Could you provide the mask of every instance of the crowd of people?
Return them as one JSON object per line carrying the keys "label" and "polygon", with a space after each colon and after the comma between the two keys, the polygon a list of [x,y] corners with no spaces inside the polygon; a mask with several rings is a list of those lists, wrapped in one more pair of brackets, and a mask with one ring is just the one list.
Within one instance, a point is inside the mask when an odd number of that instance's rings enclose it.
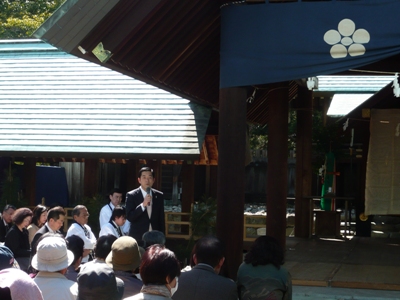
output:
{"label": "crowd of people", "polygon": [[26,207],[18,208],[8,204],[4,207],[0,221],[0,299],[77,299],[81,300],[122,299],[138,300],[151,299],[172,299],[176,300],[191,299],[227,300],[242,299],[292,299],[290,274],[283,266],[284,252],[274,238],[266,236],[259,237],[246,255],[243,263],[239,268],[237,281],[218,275],[225,262],[225,249],[223,244],[217,237],[211,236],[202,237],[195,243],[190,256],[190,266],[183,267],[174,253],[166,247],[162,193],[152,188],[154,181],[154,172],[146,167],[141,169],[138,175],[139,188],[127,193],[126,200],[126,207],[121,206],[122,192],[115,188],[109,195],[110,202],[101,209],[99,220],[102,227],[97,238],[88,224],[89,212],[85,206],[77,205],[72,211],[73,222],[64,234],[62,229],[66,215],[65,211],[60,205],[49,209],[43,205],[38,205],[32,210]]}

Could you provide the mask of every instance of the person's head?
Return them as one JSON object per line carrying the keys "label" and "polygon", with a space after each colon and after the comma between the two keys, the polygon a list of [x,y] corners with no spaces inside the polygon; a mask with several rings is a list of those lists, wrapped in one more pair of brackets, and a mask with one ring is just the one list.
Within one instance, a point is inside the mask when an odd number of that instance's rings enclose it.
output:
{"label": "person's head", "polygon": [[14,254],[13,253],[8,247],[4,245],[0,245],[0,270],[6,269],[9,268],[19,268],[19,267],[14,258]]}
{"label": "person's head", "polygon": [[2,214],[3,218],[6,223],[11,223],[12,221],[12,216],[14,213],[16,209],[17,208],[13,205],[7,204],[4,208]]}
{"label": "person's head", "polygon": [[73,219],[78,223],[81,225],[84,225],[88,223],[89,214],[87,209],[85,206],[81,205],[76,205],[78,206],[75,206],[72,212]]}
{"label": "person's head", "polygon": [[62,206],[57,206],[53,208],[52,208],[48,211],[47,218],[47,223],[50,228],[55,231],[58,231],[63,226],[66,213]]}
{"label": "person's head", "polygon": [[33,210],[33,212],[32,223],[39,227],[43,226],[46,223],[47,219],[47,214],[48,208],[45,206],[41,205],[37,205]]}
{"label": "person's head", "polygon": [[84,248],[84,241],[79,236],[75,235],[72,235],[66,238],[67,245],[67,249],[71,251],[74,255],[74,260],[72,263],[72,265],[77,266],[80,264],[83,254]]}
{"label": "person's head", "polygon": [[132,272],[139,267],[141,258],[139,247],[135,239],[129,236],[122,236],[115,241],[112,245],[111,250],[106,259],[106,263],[116,271],[125,271]]}
{"label": "person's head", "polygon": [[163,245],[165,245],[166,239],[164,233],[160,232],[162,231],[155,230],[151,230],[153,231],[148,231],[143,234],[142,239],[143,243],[143,247],[146,248],[152,245],[158,244]]}
{"label": "person's head", "polygon": [[122,199],[123,195],[121,190],[117,188],[113,188],[115,189],[111,190],[110,195],[109,193],[109,198],[111,202],[114,206],[117,206],[121,204]]}
{"label": "person's head", "polygon": [[55,272],[59,272],[65,274],[67,267],[71,265],[74,260],[74,255],[71,251],[67,249],[67,245],[65,239],[59,234],[46,233],[48,234],[43,235],[42,239],[38,242],[36,254],[33,257],[31,263],[32,267],[39,271]]}
{"label": "person's head", "polygon": [[5,300],[17,299],[32,300],[42,300],[43,298],[42,293],[37,285],[27,273],[19,269],[8,268],[0,271],[0,299]]}
{"label": "person's head", "polygon": [[12,217],[12,220],[16,226],[18,226],[20,229],[25,228],[31,223],[32,216],[33,214],[31,210],[28,208],[24,207],[16,210],[15,211]]}
{"label": "person's head", "polygon": [[114,221],[118,226],[122,226],[125,224],[126,220],[126,211],[125,207],[117,206],[113,209],[110,219],[110,221]]}
{"label": "person's head", "polygon": [[98,238],[94,247],[94,252],[97,259],[105,260],[111,251],[111,248],[113,244],[117,238],[116,236],[109,234],[108,235],[104,235]]}
{"label": "person's head", "polygon": [[140,273],[143,283],[146,285],[152,284],[153,285],[166,285],[171,291],[171,288],[175,288],[177,283],[177,277],[180,276],[181,270],[180,264],[173,252],[163,246],[159,245],[153,245],[148,248],[144,254],[140,266]]}
{"label": "person's head", "polygon": [[213,236],[206,236],[199,239],[194,246],[192,253],[192,265],[196,265],[200,263],[208,264],[213,267],[216,273],[218,274],[223,264],[225,259],[224,254],[224,246],[222,242],[217,238]]}
{"label": "person's head", "polygon": [[144,167],[140,169],[138,175],[138,181],[141,186],[142,189],[145,190],[149,187],[150,188],[152,187],[155,181],[153,169],[152,169],[148,167]]}
{"label": "person's head", "polygon": [[284,251],[276,239],[270,236],[259,236],[252,245],[249,251],[245,256],[244,261],[247,264],[252,264],[253,266],[262,265],[273,264],[276,268],[280,269],[280,266],[284,264]]}
{"label": "person's head", "polygon": [[77,299],[84,300],[117,300],[122,299],[124,288],[123,281],[115,276],[113,269],[104,263],[88,263],[83,265],[82,265],[79,273],[77,277],[78,289],[78,295]]}

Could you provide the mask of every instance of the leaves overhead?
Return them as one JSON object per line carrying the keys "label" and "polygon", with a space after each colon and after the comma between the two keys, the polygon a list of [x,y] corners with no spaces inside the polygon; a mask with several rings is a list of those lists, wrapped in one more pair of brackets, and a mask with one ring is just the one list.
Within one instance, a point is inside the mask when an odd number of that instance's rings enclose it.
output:
{"label": "leaves overhead", "polygon": [[0,0],[0,39],[8,39],[29,38],[38,27],[66,0],[54,0],[50,1],[42,0]]}

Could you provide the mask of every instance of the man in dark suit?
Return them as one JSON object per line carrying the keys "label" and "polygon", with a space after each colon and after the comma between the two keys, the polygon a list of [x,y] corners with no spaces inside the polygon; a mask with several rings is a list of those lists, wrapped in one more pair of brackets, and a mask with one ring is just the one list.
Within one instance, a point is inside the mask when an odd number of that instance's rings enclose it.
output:
{"label": "man in dark suit", "polygon": [[40,238],[46,233],[48,232],[55,233],[61,233],[60,229],[63,225],[65,217],[66,214],[64,209],[60,206],[55,206],[57,207],[51,208],[48,212],[47,217],[47,221],[36,233],[31,243],[31,259],[36,253],[36,247]]}
{"label": "man in dark suit", "polygon": [[224,254],[224,248],[221,241],[215,237],[208,236],[202,238],[197,241],[192,251],[192,263],[193,267],[190,271],[182,272],[179,278],[179,286],[177,291],[171,298],[175,300],[184,300],[188,299],[195,300],[237,300],[238,296],[236,284],[233,280],[218,275],[225,259]]}
{"label": "man in dark suit", "polygon": [[152,188],[155,180],[154,177],[154,173],[152,169],[148,167],[144,167],[140,169],[138,176],[138,180],[140,187],[127,193],[126,198],[126,214],[127,218],[131,223],[129,233],[142,247],[142,237],[145,232],[153,230],[157,230],[165,233],[164,203],[163,194],[159,191]]}
{"label": "man in dark suit", "polygon": [[7,233],[13,224],[12,223],[12,216],[14,213],[16,209],[16,207],[12,205],[7,204],[4,208],[2,214],[0,218],[0,242],[5,242],[5,237]]}

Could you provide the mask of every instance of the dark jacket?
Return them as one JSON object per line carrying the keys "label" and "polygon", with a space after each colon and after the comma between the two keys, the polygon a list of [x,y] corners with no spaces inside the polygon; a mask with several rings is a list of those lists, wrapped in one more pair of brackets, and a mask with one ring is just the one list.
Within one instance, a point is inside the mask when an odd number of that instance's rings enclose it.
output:
{"label": "dark jacket", "polygon": [[20,231],[18,227],[14,224],[8,232],[5,239],[5,246],[7,246],[14,253],[14,257],[16,258],[21,257],[30,257],[31,252],[29,240],[29,234],[26,228],[23,228],[23,231]]}
{"label": "dark jacket", "polygon": [[131,223],[130,228],[129,235],[136,239],[140,246],[142,243],[142,238],[143,234],[149,230],[149,225],[151,222],[152,229],[160,231],[165,233],[164,203],[163,195],[162,192],[152,189],[152,208],[151,219],[149,218],[146,208],[144,211],[140,205],[144,200],[142,192],[140,187],[127,193],[126,198],[126,214],[127,218]]}
{"label": "dark jacket", "polygon": [[234,281],[216,274],[214,270],[211,266],[201,264],[186,272],[182,272],[179,278],[179,283],[177,291],[172,297],[172,299],[177,300],[234,300],[238,299],[237,287]]}
{"label": "dark jacket", "polygon": [[0,242],[5,242],[5,237],[7,233],[8,230],[11,229],[12,225],[13,224],[9,224],[9,227],[7,231],[7,229],[4,223],[3,218],[0,214]]}

